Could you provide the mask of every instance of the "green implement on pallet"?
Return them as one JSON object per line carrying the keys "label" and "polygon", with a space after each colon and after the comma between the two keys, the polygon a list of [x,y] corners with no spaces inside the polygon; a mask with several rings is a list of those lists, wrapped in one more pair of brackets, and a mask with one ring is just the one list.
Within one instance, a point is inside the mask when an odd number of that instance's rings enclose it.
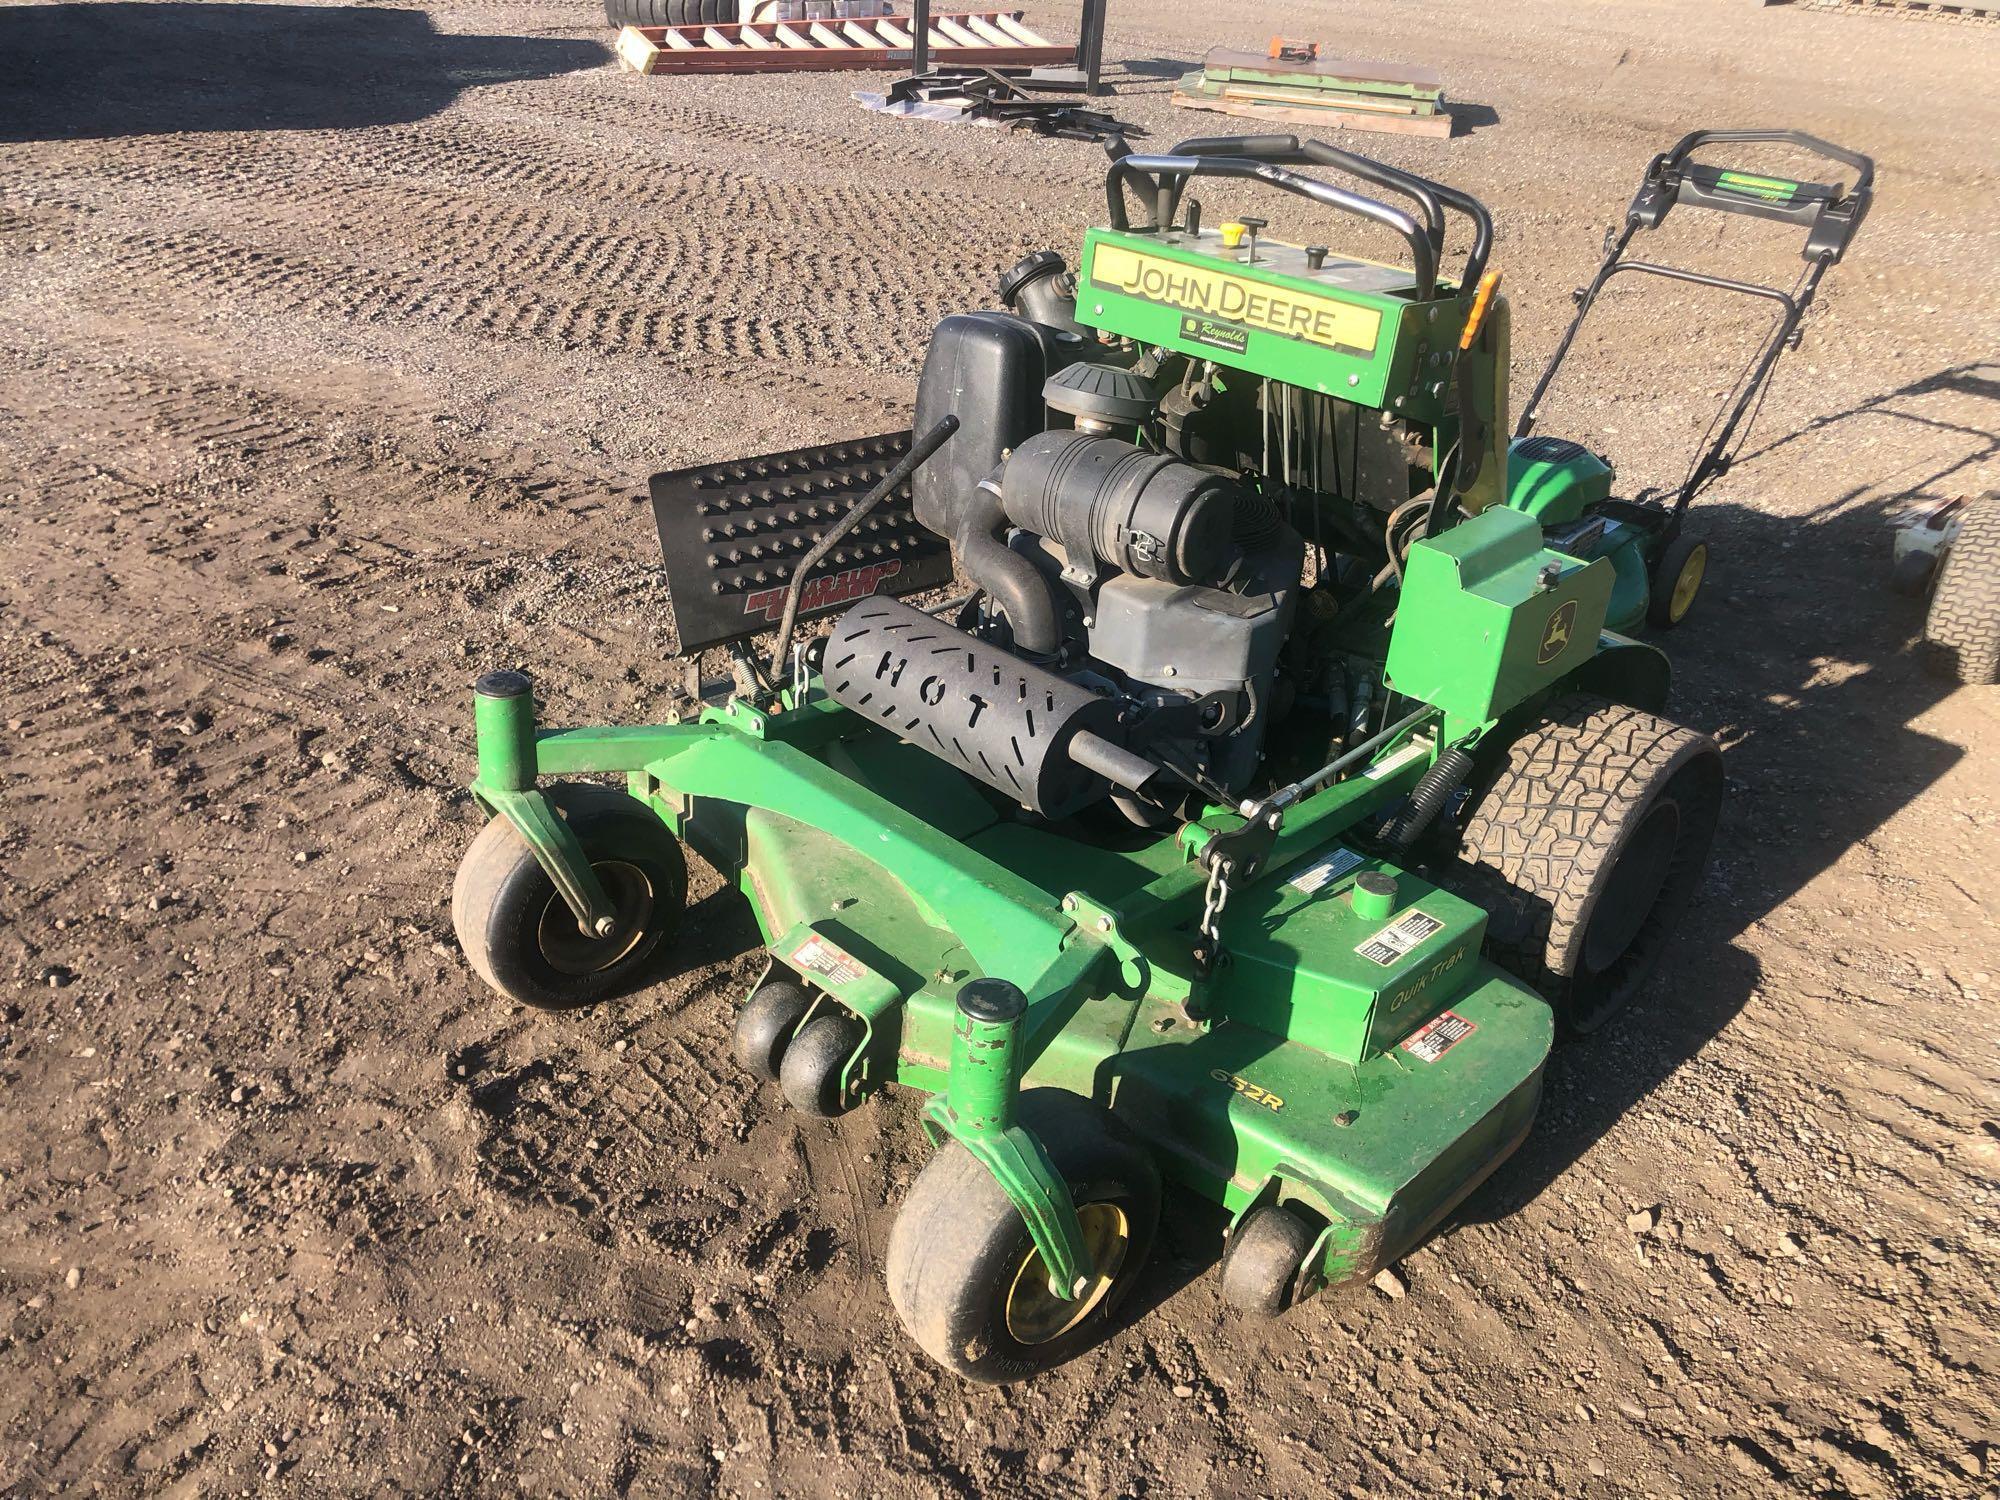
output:
{"label": "green implement on pallet", "polygon": [[[1238,1306],[1274,1314],[1315,1290],[1367,1278],[1423,1241],[1525,1137],[1553,1038],[1595,1030],[1645,983],[1700,881],[1722,801],[1721,756],[1711,739],[1665,719],[1666,658],[1620,631],[1679,618],[1692,595],[1678,503],[1613,499],[1611,467],[1577,447],[1507,433],[1508,310],[1487,267],[1491,219],[1469,194],[1323,144],[1255,137],[1188,141],[1165,156],[1112,152],[1106,225],[1088,232],[1076,276],[1044,250],[1002,278],[1003,310],[947,316],[925,352],[913,430],[655,476],[652,495],[684,650],[729,645],[735,672],[655,726],[541,729],[525,676],[492,672],[476,684],[477,800],[493,817],[459,869],[453,920],[473,968],[510,998],[559,1010],[632,988],[674,943],[691,847],[741,885],[769,954],[735,1028],[738,1059],[808,1115],[837,1116],[891,1083],[923,1091],[935,1152],[900,1210],[886,1261],[891,1301],[922,1348],[968,1379],[1016,1380],[1102,1339],[1148,1257],[1167,1181],[1227,1211],[1222,1290]],[[1260,187],[1391,230],[1411,263],[1387,265],[1269,238],[1253,216],[1206,227],[1189,187]],[[1654,162],[1625,236],[1673,201],[1767,213],[1776,199],[1686,161],[1699,136]],[[1816,280],[1866,206],[1866,167],[1852,190],[1807,189]],[[895,596],[945,585],[956,569],[972,593],[924,609]],[[1462,263],[1444,273],[1447,214],[1469,230]],[[1380,198],[1297,169],[1340,172]],[[566,779],[621,774],[624,791]],[[795,648],[802,619],[833,620]]]}

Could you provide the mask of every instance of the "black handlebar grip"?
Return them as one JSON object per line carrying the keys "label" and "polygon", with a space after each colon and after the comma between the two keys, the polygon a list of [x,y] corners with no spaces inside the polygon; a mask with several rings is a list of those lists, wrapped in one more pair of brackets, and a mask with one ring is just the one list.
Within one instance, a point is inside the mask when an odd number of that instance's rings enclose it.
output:
{"label": "black handlebar grip", "polygon": [[1300,147],[1298,137],[1289,135],[1250,135],[1194,138],[1180,143],[1172,148],[1172,155],[1229,155],[1255,157],[1296,153]]}

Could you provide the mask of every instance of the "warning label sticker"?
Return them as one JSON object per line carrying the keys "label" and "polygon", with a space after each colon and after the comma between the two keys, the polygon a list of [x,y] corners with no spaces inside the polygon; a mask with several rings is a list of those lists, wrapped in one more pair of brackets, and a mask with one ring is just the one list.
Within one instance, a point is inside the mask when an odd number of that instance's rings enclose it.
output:
{"label": "warning label sticker", "polygon": [[1402,1049],[1426,1063],[1434,1063],[1460,1042],[1477,1030],[1476,1024],[1451,1011],[1445,1011],[1415,1031],[1401,1043]]}
{"label": "warning label sticker", "polygon": [[1353,870],[1363,862],[1363,855],[1343,846],[1335,845],[1332,849],[1294,876],[1287,884],[1306,894],[1315,893],[1334,880]]}
{"label": "warning label sticker", "polygon": [[1420,910],[1409,912],[1356,947],[1355,952],[1379,965],[1388,966],[1407,954],[1443,927],[1442,921]]}
{"label": "warning label sticker", "polygon": [[1371,766],[1363,774],[1363,780],[1381,780],[1393,774],[1412,761],[1428,755],[1432,747],[1427,741],[1418,740],[1408,743]]}
{"label": "warning label sticker", "polygon": [[865,977],[868,971],[863,964],[820,936],[814,934],[801,942],[789,956],[789,961],[798,969],[821,976],[829,987],[852,983]]}

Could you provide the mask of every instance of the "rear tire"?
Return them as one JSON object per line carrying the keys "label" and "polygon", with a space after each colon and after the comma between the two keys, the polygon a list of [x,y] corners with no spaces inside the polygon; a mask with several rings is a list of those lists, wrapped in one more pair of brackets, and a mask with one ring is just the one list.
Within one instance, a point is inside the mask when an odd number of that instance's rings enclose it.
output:
{"label": "rear tire", "polygon": [[1707,865],[1725,783],[1720,750],[1710,738],[1655,715],[1583,694],[1554,699],[1543,721],[1508,745],[1505,762],[1468,819],[1460,852],[1471,870],[1470,895],[1489,909],[1488,951],[1548,997],[1562,1033],[1574,1037],[1594,1031],[1638,994],[1669,944]]}
{"label": "rear tire", "polygon": [[1648,622],[1657,628],[1673,628],[1685,619],[1698,599],[1708,564],[1709,548],[1705,541],[1683,534],[1668,543],[1649,574]]}
{"label": "rear tire", "polygon": [[1086,1099],[1059,1089],[1033,1089],[1019,1095],[1018,1119],[1035,1132],[1073,1196],[1091,1257],[1091,1288],[1072,1302],[1052,1297],[1039,1273],[1043,1264],[1020,1214],[989,1171],[958,1142],[948,1141],[922,1170],[901,1207],[889,1240],[885,1272],[891,1298],[908,1332],[931,1357],[963,1379],[988,1384],[1010,1383],[1061,1363],[1106,1337],[1116,1312],[1143,1270],[1158,1223],[1161,1189],[1154,1159],[1106,1110]]}
{"label": "rear tire", "polygon": [[453,928],[470,965],[494,990],[519,1003],[553,1011],[578,1008],[631,988],[646,972],[659,951],[677,937],[686,895],[686,863],[677,839],[639,801],[620,792],[585,784],[554,784],[543,789],[545,797],[568,824],[605,888],[620,921],[609,937],[586,936],[525,841],[506,818],[493,818],[470,847],[458,869],[452,893]]}
{"label": "rear tire", "polygon": [[1279,1204],[1267,1204],[1250,1211],[1231,1234],[1221,1260],[1222,1295],[1235,1307],[1258,1316],[1275,1317],[1299,1301],[1306,1258],[1316,1237],[1313,1228],[1292,1211]]}
{"label": "rear tire", "polygon": [[1927,668],[1943,679],[1969,685],[1989,685],[2000,681],[2000,504],[1991,495],[1966,506],[1958,533],[1938,567],[1924,631]]}

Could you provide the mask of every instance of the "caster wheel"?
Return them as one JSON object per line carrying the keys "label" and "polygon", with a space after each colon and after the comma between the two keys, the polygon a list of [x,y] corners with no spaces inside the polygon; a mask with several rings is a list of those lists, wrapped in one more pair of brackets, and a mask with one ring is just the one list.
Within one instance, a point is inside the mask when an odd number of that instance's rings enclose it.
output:
{"label": "caster wheel", "polygon": [[988,1170],[957,1142],[947,1142],[924,1168],[904,1201],[890,1236],[885,1269],[890,1296],[909,1333],[934,1360],[965,1379],[988,1384],[1009,1383],[1061,1363],[1106,1337],[1118,1307],[1143,1271],[1159,1216],[1161,1183],[1153,1158],[1106,1110],[1079,1096],[1052,1088],[1022,1092],[1017,1118],[1035,1132],[1073,1195],[1086,1250],[1086,1287],[1073,1301],[1054,1296],[1025,1221]]}
{"label": "caster wheel", "polygon": [[686,892],[686,867],[680,845],[654,815],[631,797],[598,786],[557,784],[543,790],[575,834],[612,903],[617,924],[608,936],[586,934],[516,829],[502,817],[492,820],[470,847],[457,872],[452,899],[453,928],[472,968],[496,990],[519,1003],[550,1010],[576,1009],[631,988],[678,933]]}
{"label": "caster wheel", "polygon": [[1708,546],[1706,542],[1684,534],[1670,542],[1654,565],[1649,581],[1650,589],[1647,616],[1649,623],[1659,628],[1670,628],[1679,624],[1692,609],[1704,580],[1708,559]]}
{"label": "caster wheel", "polygon": [[847,1105],[841,1091],[841,1071],[863,1039],[864,1031],[860,1021],[847,1013],[838,1012],[819,1015],[794,1035],[783,1049],[777,1077],[781,1091],[791,1106],[822,1119],[843,1113]]}
{"label": "caster wheel", "polygon": [[1246,1312],[1274,1318],[1300,1299],[1306,1258],[1316,1236],[1313,1228],[1294,1212],[1273,1203],[1252,1210],[1232,1232],[1221,1262],[1222,1296],[1234,1306]]}
{"label": "caster wheel", "polygon": [[1923,598],[1929,589],[1936,566],[1936,559],[1927,553],[1912,551],[1895,560],[1889,585],[1894,593],[1907,598]]}
{"label": "caster wheel", "polygon": [[785,980],[773,980],[756,991],[740,1010],[733,1032],[734,1052],[741,1067],[765,1082],[778,1080],[781,1058],[813,999],[801,985]]}

